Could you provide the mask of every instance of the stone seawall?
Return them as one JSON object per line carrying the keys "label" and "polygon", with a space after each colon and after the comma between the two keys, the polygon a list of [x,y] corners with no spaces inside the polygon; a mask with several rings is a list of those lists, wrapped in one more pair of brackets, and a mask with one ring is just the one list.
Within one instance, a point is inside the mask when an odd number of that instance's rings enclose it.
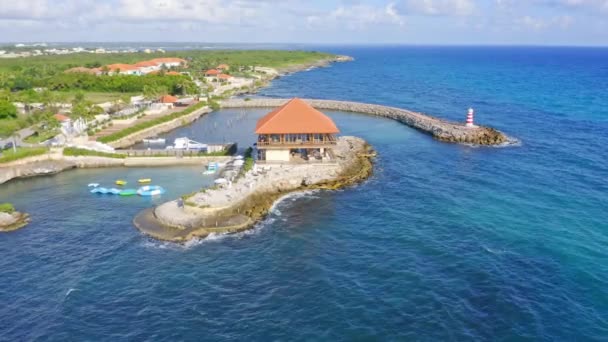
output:
{"label": "stone seawall", "polygon": [[115,148],[123,148],[131,146],[147,138],[153,137],[173,130],[186,125],[194,121],[204,114],[211,112],[210,107],[204,107],[189,114],[164,123],[139,131],[113,142],[107,144]]}
{"label": "stone seawall", "polygon": [[60,154],[44,155],[43,157],[32,157],[29,161],[25,159],[21,160],[17,163],[7,164],[0,166],[0,185],[12,179],[23,178],[55,174],[67,170],[77,168],[131,167],[153,167],[183,165],[203,165],[212,162],[216,162],[225,163],[233,157],[227,156],[176,157],[149,157],[115,158],[109,158],[90,156],[82,156],[78,157],[68,156],[64,156]]}
{"label": "stone seawall", "polygon": [[[309,99],[303,99],[317,109],[362,113],[377,116],[389,118],[395,120],[429,134],[441,141],[456,143],[465,143],[481,145],[499,145],[509,142],[509,138],[503,133],[491,127],[479,126],[473,128],[467,127],[462,123],[452,122],[424,114],[399,108],[379,105],[345,101]],[[247,100],[241,99],[229,99],[221,102],[221,106],[225,108],[244,108],[277,107],[282,105],[289,99],[276,99],[256,98]]]}

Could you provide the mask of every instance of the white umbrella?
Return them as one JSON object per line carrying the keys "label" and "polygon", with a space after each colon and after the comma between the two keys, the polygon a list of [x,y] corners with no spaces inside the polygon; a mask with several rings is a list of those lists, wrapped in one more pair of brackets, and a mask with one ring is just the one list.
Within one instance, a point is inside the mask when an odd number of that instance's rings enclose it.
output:
{"label": "white umbrella", "polygon": [[239,155],[238,154],[235,158],[235,159],[240,160],[244,159],[243,158],[243,156]]}
{"label": "white umbrella", "polygon": [[217,184],[224,184],[228,182],[225,178],[219,178],[215,180],[214,183]]}

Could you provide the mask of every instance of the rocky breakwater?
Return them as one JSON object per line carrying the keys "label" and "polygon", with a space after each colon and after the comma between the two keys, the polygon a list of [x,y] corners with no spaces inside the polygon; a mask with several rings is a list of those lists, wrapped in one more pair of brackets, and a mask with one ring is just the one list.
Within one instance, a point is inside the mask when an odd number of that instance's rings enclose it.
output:
{"label": "rocky breakwater", "polygon": [[340,137],[334,150],[335,161],[327,163],[284,164],[261,164],[240,177],[233,184],[200,191],[185,199],[183,208],[178,207],[177,201],[168,202],[142,212],[135,218],[134,223],[141,231],[157,239],[178,242],[184,242],[196,237],[204,237],[214,233],[232,233],[248,229],[257,221],[265,216],[277,199],[290,192],[308,189],[335,189],[350,185],[366,179],[372,172],[371,160],[373,152],[364,140],[354,137]]}
{"label": "rocky breakwater", "polygon": [[[421,113],[399,108],[372,104],[344,101],[309,99],[304,100],[318,109],[361,113],[371,115],[389,118],[398,121],[428,134],[441,141],[455,143],[462,143],[480,145],[499,145],[507,143],[510,141],[509,137],[503,133],[493,128],[484,126],[467,127],[462,123],[452,122]],[[221,106],[227,108],[234,108],[277,107],[283,105],[289,99],[275,99],[258,98],[254,99],[229,99],[221,102]]]}

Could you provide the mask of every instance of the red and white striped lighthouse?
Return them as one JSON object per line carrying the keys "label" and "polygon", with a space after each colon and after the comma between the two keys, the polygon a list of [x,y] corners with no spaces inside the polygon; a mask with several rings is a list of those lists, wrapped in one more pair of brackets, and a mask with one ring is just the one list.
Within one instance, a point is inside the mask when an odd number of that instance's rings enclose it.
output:
{"label": "red and white striped lighthouse", "polygon": [[470,109],[469,107],[466,119],[466,127],[475,127],[474,122],[474,111],[471,107]]}

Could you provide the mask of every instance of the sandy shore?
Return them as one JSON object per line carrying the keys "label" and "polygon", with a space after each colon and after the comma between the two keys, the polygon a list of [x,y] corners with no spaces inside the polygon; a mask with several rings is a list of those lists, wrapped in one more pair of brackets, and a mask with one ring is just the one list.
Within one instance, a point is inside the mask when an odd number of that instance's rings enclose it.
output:
{"label": "sandy shore", "polygon": [[331,189],[339,188],[366,179],[371,173],[371,167],[369,147],[364,140],[354,137],[340,137],[334,151],[337,162],[320,164],[308,164],[258,165],[256,170],[251,170],[231,185],[198,192],[186,199],[184,208],[179,208],[176,201],[167,202],[153,209],[142,212],[133,222],[143,232],[157,239],[181,242],[197,237],[204,237],[212,233],[229,233],[248,229],[259,219],[265,216],[271,206],[279,197],[297,190],[318,188]]}

